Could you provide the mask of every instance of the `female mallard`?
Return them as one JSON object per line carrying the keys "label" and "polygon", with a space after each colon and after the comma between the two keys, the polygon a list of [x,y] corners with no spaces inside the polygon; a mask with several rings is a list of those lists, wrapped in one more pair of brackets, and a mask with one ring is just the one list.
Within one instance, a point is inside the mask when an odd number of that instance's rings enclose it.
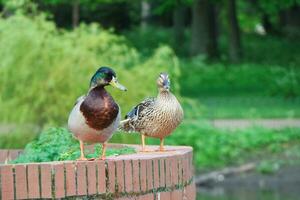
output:
{"label": "female mallard", "polygon": [[80,142],[81,155],[78,160],[86,160],[84,153],[84,142],[95,143],[103,143],[102,159],[105,159],[106,143],[111,137],[113,133],[117,128],[119,124],[120,120],[120,108],[111,96],[105,89],[104,86],[111,85],[121,90],[126,91],[125,87],[118,83],[115,72],[111,68],[105,67],[100,67],[96,72],[91,78],[89,91],[86,96],[79,97],[69,116],[68,122],[68,126],[70,130],[73,134]]}
{"label": "female mallard", "polygon": [[183,118],[183,112],[182,108],[180,104],[174,95],[169,91],[170,87],[170,81],[167,73],[161,73],[157,79],[157,83],[159,91],[157,98],[147,98],[136,106],[126,115],[125,120],[122,121],[120,127],[122,129],[129,132],[134,131],[141,133],[142,147],[142,151],[145,151],[145,136],[152,137],[160,139],[160,146],[159,150],[164,151],[163,141],[166,136],[170,135],[175,128],[180,124]]}

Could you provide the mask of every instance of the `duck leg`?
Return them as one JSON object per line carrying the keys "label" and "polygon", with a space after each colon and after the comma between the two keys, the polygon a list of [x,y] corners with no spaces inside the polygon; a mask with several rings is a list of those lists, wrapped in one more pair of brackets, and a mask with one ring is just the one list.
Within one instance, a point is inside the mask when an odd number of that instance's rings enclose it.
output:
{"label": "duck leg", "polygon": [[150,151],[146,149],[145,141],[145,137],[147,137],[143,134],[141,134],[142,148],[141,152],[148,152]]}
{"label": "duck leg", "polygon": [[102,151],[101,160],[105,160],[106,156],[105,157],[107,143],[105,141],[102,145]]}
{"label": "duck leg", "polygon": [[80,145],[81,154],[80,158],[76,159],[79,161],[84,161],[89,160],[85,157],[84,152],[84,143],[80,140],[79,139]]}
{"label": "duck leg", "polygon": [[164,138],[160,138],[160,144],[159,151],[165,151],[164,144]]}

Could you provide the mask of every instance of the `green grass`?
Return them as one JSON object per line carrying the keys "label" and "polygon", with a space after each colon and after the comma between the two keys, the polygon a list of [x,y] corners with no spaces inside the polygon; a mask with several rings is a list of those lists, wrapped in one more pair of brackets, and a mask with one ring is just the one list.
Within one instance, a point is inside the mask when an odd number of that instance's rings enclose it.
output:
{"label": "green grass", "polygon": [[249,119],[258,118],[300,118],[300,98],[292,99],[286,99],[278,97],[270,97],[258,96],[254,97],[240,96],[212,96],[210,97],[204,97],[183,99],[183,106],[185,113],[186,118],[195,120],[196,119],[206,118],[210,119],[223,118],[251,118]]}

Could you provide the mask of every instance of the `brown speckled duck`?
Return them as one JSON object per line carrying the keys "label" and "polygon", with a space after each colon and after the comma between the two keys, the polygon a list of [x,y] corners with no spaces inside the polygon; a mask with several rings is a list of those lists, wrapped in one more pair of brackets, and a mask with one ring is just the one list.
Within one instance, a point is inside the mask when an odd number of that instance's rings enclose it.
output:
{"label": "brown speckled duck", "polygon": [[79,97],[71,112],[69,116],[68,122],[68,126],[70,130],[73,134],[80,142],[81,155],[78,160],[86,160],[84,153],[84,142],[93,143],[103,143],[102,155],[101,159],[105,159],[106,143],[111,137],[113,133],[117,128],[119,124],[120,120],[121,113],[120,108],[111,96],[105,89],[104,86],[110,85],[124,91],[126,91],[125,87],[118,83],[117,79],[116,74],[111,68],[105,67],[100,67],[96,72],[91,79],[90,84],[90,88],[88,94],[84,96]]}
{"label": "brown speckled duck", "polygon": [[167,73],[161,73],[157,79],[157,83],[159,91],[157,98],[147,98],[136,106],[125,116],[125,120],[121,121],[120,128],[121,129],[128,132],[138,132],[141,134],[142,146],[142,151],[147,151],[145,148],[145,136],[149,137],[160,138],[160,146],[159,151],[164,151],[164,138],[172,133],[175,128],[180,124],[183,118],[183,110],[180,104],[174,95],[169,91],[170,87],[170,82],[169,77]]}

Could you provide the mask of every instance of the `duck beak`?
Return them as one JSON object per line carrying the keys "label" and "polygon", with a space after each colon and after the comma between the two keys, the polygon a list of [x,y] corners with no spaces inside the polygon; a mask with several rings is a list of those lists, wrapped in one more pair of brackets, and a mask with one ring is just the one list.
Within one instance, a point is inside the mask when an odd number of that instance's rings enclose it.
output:
{"label": "duck beak", "polygon": [[109,83],[110,85],[123,91],[127,91],[127,88],[118,82],[116,78],[114,76],[111,81]]}
{"label": "duck beak", "polygon": [[171,89],[170,88],[170,84],[169,80],[164,80],[163,83],[163,88],[167,90]]}

